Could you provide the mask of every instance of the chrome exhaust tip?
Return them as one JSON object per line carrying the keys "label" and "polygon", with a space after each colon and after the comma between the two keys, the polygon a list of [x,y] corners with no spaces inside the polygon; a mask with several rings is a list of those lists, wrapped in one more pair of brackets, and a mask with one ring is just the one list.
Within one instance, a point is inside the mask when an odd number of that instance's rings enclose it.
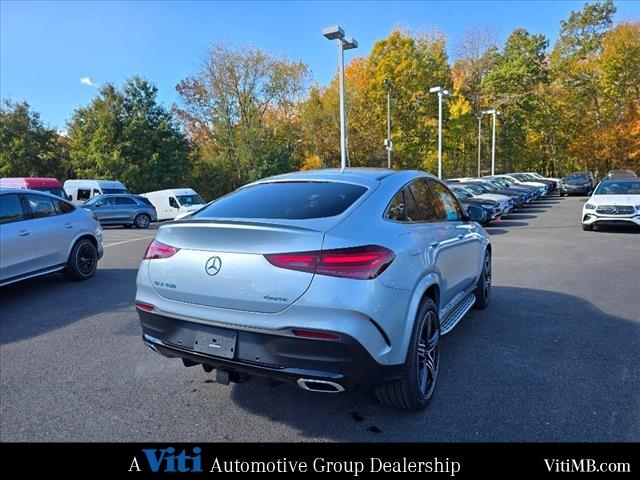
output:
{"label": "chrome exhaust tip", "polygon": [[337,383],[329,381],[321,380],[299,378],[297,381],[298,386],[304,390],[320,393],[340,393],[345,391],[345,388],[341,385]]}

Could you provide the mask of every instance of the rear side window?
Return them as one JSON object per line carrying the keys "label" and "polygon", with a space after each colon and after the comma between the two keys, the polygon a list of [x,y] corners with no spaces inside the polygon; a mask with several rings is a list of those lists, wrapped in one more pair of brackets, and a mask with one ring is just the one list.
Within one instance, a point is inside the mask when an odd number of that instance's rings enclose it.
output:
{"label": "rear side window", "polygon": [[69,203],[64,201],[58,200],[57,199],[53,201],[59,213],[64,214],[73,212],[75,209],[75,207]]}
{"label": "rear side window", "polygon": [[133,199],[126,197],[116,197],[116,201],[115,204],[118,205],[135,205],[136,203]]}
{"label": "rear side window", "polygon": [[137,200],[142,203],[149,206],[153,206],[153,205],[150,201],[150,200],[145,197],[136,197]]}
{"label": "rear side window", "polygon": [[77,192],[77,199],[80,200],[87,200],[92,197],[91,196],[91,190],[87,189],[78,189]]}
{"label": "rear side window", "polygon": [[33,218],[41,218],[46,217],[53,216],[57,215],[57,211],[55,207],[51,198],[38,195],[27,194],[25,197],[28,204],[31,210]]}
{"label": "rear side window", "polygon": [[463,216],[462,210],[458,202],[445,186],[435,181],[428,182],[441,203],[442,208],[444,209],[445,215],[447,221],[453,221],[462,220]]}
{"label": "rear side window", "polygon": [[0,195],[0,224],[8,223],[23,220],[25,217],[23,209],[20,201],[18,195],[14,194],[10,194],[6,195]]}
{"label": "rear side window", "polygon": [[276,219],[308,219],[329,217],[341,214],[366,192],[366,187],[351,184],[332,182],[275,182],[261,184],[244,188],[225,196],[196,213],[192,218],[253,218]]}
{"label": "rear side window", "polygon": [[406,220],[405,216],[404,195],[404,191],[400,190],[393,198],[387,209],[385,215],[385,219],[398,222],[403,222]]}
{"label": "rear side window", "polygon": [[410,184],[409,188],[416,202],[418,209],[418,218],[413,221],[428,222],[440,221],[444,219],[444,212],[442,212],[441,205],[430,188],[426,179],[417,179]]}

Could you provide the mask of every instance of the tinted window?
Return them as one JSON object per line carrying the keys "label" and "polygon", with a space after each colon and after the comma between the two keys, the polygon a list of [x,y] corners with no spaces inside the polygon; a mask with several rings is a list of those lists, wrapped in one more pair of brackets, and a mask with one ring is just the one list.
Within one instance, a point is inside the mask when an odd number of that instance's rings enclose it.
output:
{"label": "tinted window", "polygon": [[54,203],[58,212],[62,214],[64,214],[72,212],[75,210],[75,207],[69,203],[64,201],[59,200],[55,199]]}
{"label": "tinted window", "polygon": [[386,211],[385,215],[385,219],[401,222],[405,221],[404,202],[404,197],[402,189],[394,196]]}
{"label": "tinted window", "polygon": [[10,194],[6,195],[0,195],[0,224],[8,223],[24,219],[24,213],[18,195],[14,194]]}
{"label": "tinted window", "polygon": [[118,205],[136,205],[136,202],[132,199],[128,197],[116,197],[116,201],[115,204]]}
{"label": "tinted window", "polygon": [[444,185],[434,181],[430,181],[429,183],[436,195],[439,199],[444,209],[447,221],[452,221],[461,220],[463,217],[462,211],[457,201]]}
{"label": "tinted window", "polygon": [[99,200],[95,203],[99,203],[105,206],[112,206],[116,205],[116,197],[105,197],[98,199]]}
{"label": "tinted window", "polygon": [[204,202],[199,195],[179,195],[181,196],[177,196],[177,199],[180,204],[180,205],[184,206],[199,205],[204,204]]}
{"label": "tinted window", "polygon": [[153,206],[153,205],[150,201],[150,200],[145,197],[136,197],[136,199],[144,204],[149,206]]}
{"label": "tinted window", "polygon": [[588,180],[588,178],[587,174],[583,173],[575,173],[568,175],[565,180],[571,181]]}
{"label": "tinted window", "polygon": [[172,208],[179,208],[179,206],[175,198],[173,197],[169,197],[169,203]]}
{"label": "tinted window", "polygon": [[636,181],[620,181],[610,180],[601,183],[595,191],[595,195],[640,195],[640,180]]}
{"label": "tinted window", "polygon": [[40,218],[57,215],[57,211],[55,207],[51,198],[37,195],[26,194],[25,197],[34,218]]}
{"label": "tinted window", "polygon": [[91,196],[91,190],[87,189],[78,189],[77,192],[77,199],[80,200],[88,200]]}
{"label": "tinted window", "polygon": [[305,219],[329,217],[341,214],[359,198],[367,189],[362,186],[344,183],[324,182],[276,182],[257,185],[240,189],[218,200],[195,214],[193,218],[256,218],[279,219]]}
{"label": "tinted window", "polygon": [[406,220],[409,222],[415,222],[422,221],[421,218],[420,212],[418,208],[417,203],[409,188],[405,188],[406,216]]}
{"label": "tinted window", "polygon": [[61,198],[67,198],[65,191],[61,188],[57,187],[37,187],[39,188],[34,188],[34,190],[47,192],[57,196]]}
{"label": "tinted window", "polygon": [[439,204],[431,190],[430,190],[426,179],[419,179],[414,181],[410,184],[409,189],[413,196],[416,202],[418,211],[418,217],[416,221],[428,222],[433,221],[439,221],[445,216],[440,210]]}
{"label": "tinted window", "polygon": [[[128,193],[127,190],[123,189],[119,189],[103,188],[102,191],[103,194],[124,194]],[[96,190],[93,192],[97,192],[98,195],[100,193]]]}

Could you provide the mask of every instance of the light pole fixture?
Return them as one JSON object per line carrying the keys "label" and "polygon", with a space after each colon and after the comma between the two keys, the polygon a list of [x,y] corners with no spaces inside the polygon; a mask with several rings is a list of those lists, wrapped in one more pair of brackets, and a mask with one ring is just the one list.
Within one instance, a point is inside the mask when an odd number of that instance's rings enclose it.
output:
{"label": "light pole fixture", "polygon": [[478,122],[478,140],[477,155],[478,159],[477,164],[477,175],[479,179],[481,175],[481,128],[482,112],[477,116]]}
{"label": "light pole fixture", "polygon": [[493,119],[492,130],[492,143],[491,164],[491,176],[495,175],[495,146],[496,124],[496,117],[501,115],[501,112],[494,109],[490,110],[482,111],[482,114],[492,115]]}
{"label": "light pole fixture", "polygon": [[387,157],[388,163],[387,167],[391,170],[391,154],[393,145],[391,137],[391,114],[390,110],[391,102],[391,89],[392,85],[389,79],[383,80],[383,84],[387,91],[387,137],[384,143],[387,150]]}
{"label": "light pole fixture", "polygon": [[345,31],[339,26],[326,27],[322,32],[323,36],[329,40],[336,40],[338,45],[339,67],[339,87],[340,109],[340,126],[341,148],[341,170],[345,169],[347,165],[346,125],[344,81],[344,51],[357,48],[359,43],[354,39],[350,37],[345,37]]}
{"label": "light pole fixture", "polygon": [[438,178],[442,179],[442,103],[443,97],[450,97],[451,95],[449,91],[442,88],[439,86],[430,88],[429,93],[437,93],[438,97]]}

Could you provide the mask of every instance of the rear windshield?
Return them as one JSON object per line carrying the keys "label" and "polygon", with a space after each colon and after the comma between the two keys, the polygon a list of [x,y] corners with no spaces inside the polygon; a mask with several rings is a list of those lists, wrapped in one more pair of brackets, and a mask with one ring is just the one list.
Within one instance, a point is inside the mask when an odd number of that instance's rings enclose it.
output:
{"label": "rear windshield", "polygon": [[67,196],[65,192],[62,188],[58,187],[37,187],[31,189],[35,190],[45,192],[52,194],[60,198],[68,199],[67,198]]}
{"label": "rear windshield", "polygon": [[323,182],[275,182],[261,184],[240,189],[216,201],[193,215],[192,218],[253,218],[276,219],[308,219],[329,217],[341,214],[367,191],[363,186],[343,183]]}
{"label": "rear windshield", "polygon": [[102,188],[103,195],[104,194],[125,194],[130,193],[125,189],[106,188]]}
{"label": "rear windshield", "polygon": [[594,195],[640,195],[640,180],[636,181],[612,181],[601,182]]}

